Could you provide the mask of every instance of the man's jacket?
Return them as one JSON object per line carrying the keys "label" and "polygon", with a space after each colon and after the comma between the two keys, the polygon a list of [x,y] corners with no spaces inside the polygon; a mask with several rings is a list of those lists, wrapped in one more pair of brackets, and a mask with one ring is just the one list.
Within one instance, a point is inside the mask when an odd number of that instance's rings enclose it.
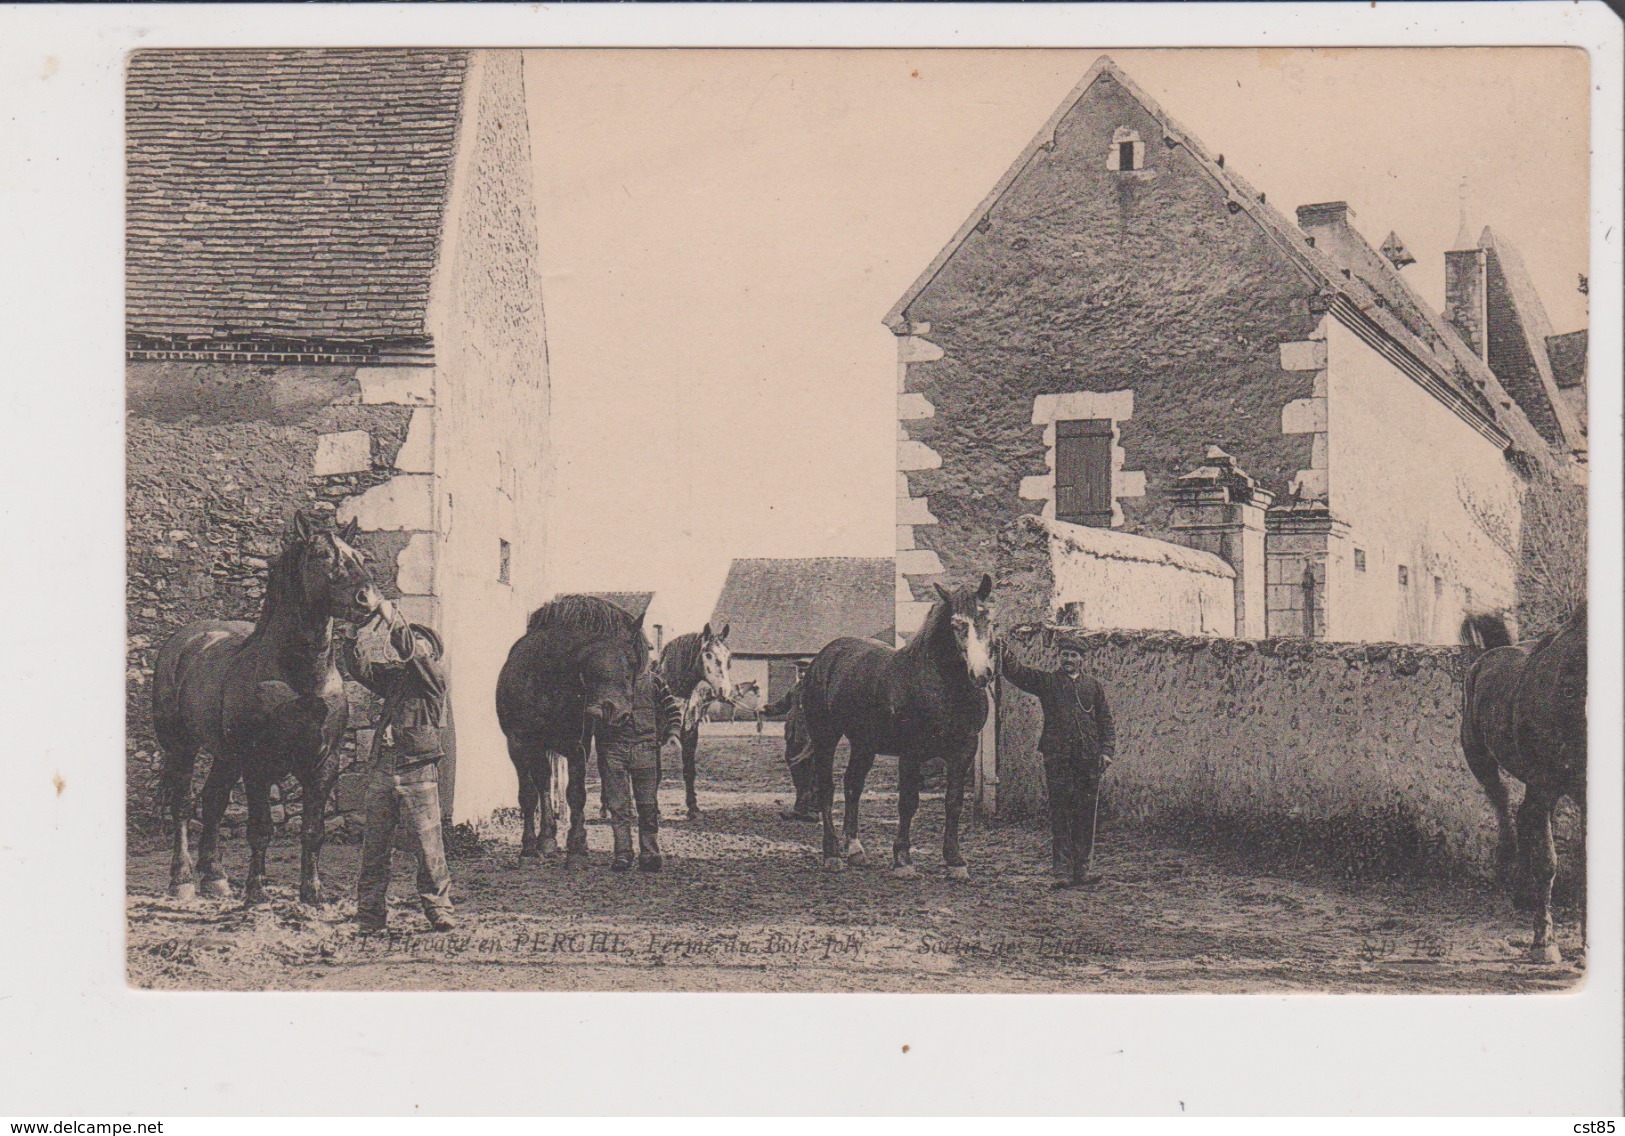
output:
{"label": "man's jacket", "polygon": [[395,662],[381,663],[361,659],[352,641],[344,642],[342,660],[348,673],[383,700],[367,761],[398,770],[417,767],[445,756],[442,728],[446,725],[447,683],[443,665],[426,653],[415,636],[411,636],[413,655]]}
{"label": "man's jacket", "polygon": [[1042,755],[1055,757],[1072,756],[1095,758],[1114,755],[1116,739],[1113,718],[1103,690],[1093,677],[1082,673],[1075,679],[1060,670],[1044,671],[1024,665],[1007,650],[1001,651],[1002,674],[1019,688],[1039,698],[1043,713],[1043,729],[1038,748]]}
{"label": "man's jacket", "polygon": [[647,668],[634,685],[634,695],[629,718],[625,724],[607,733],[603,740],[606,752],[611,755],[657,753],[666,742],[681,737],[683,705],[671,692],[655,667]]}

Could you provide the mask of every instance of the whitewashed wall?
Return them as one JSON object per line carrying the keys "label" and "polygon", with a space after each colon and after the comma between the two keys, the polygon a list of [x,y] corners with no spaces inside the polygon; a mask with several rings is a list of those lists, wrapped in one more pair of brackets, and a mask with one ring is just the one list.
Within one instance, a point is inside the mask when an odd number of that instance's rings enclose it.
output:
{"label": "whitewashed wall", "polygon": [[1083,526],[1031,516],[1023,522],[1047,533],[1054,581],[1052,598],[1055,614],[1060,621],[1090,629],[1132,629],[1173,631],[1189,635],[1233,636],[1235,632],[1234,570],[1219,557],[1189,548],[1113,530]]}

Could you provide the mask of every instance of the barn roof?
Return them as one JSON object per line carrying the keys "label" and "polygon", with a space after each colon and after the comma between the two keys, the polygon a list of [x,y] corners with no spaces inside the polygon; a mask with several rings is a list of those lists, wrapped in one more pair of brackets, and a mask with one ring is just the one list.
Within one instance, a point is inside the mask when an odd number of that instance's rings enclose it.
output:
{"label": "barn roof", "polygon": [[712,627],[730,624],[729,644],[736,655],[772,655],[811,656],[837,637],[891,638],[895,614],[895,570],[892,558],[809,558],[805,559],[740,559],[733,562],[711,618]]}
{"label": "barn roof", "polygon": [[130,60],[127,78],[127,330],[132,340],[232,339],[426,344],[429,290],[453,168],[467,52],[422,50],[162,51],[139,52]]}
{"label": "barn roof", "polygon": [[[1266,201],[1266,197],[1172,117],[1106,55],[1097,60],[946,245],[886,315],[884,322],[898,336],[910,333],[909,309],[1046,147],[1054,147],[1057,129],[1098,80],[1116,82],[1158,122],[1168,147],[1182,147],[1225,196],[1230,209],[1246,215],[1317,290],[1322,302],[1366,339],[1384,340],[1391,345],[1389,356],[1421,382],[1431,394],[1500,443],[1540,444],[1538,436],[1487,366],[1461,342],[1459,336],[1403,283],[1394,265],[1355,235],[1363,251],[1348,247],[1336,258]],[[1353,270],[1357,259],[1364,271]]]}
{"label": "barn roof", "polygon": [[599,592],[587,593],[617,606],[634,618],[642,617],[647,611],[655,594],[651,591],[640,591],[638,592]]}

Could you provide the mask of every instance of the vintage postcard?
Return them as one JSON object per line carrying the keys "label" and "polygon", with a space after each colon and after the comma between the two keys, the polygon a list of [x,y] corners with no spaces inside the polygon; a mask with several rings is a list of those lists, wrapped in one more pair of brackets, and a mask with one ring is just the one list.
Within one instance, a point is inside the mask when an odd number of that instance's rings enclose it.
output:
{"label": "vintage postcard", "polygon": [[127,983],[153,990],[1554,994],[1585,978],[1590,59],[1572,47],[1216,50],[150,49],[126,63]]}

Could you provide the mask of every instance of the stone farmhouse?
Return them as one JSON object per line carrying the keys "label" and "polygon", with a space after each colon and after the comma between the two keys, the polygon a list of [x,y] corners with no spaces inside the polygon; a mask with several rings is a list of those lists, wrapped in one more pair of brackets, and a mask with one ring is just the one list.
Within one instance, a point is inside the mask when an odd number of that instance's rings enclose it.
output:
{"label": "stone farmhouse", "polygon": [[1530,548],[1584,512],[1585,331],[1556,336],[1516,252],[1489,229],[1447,254],[1447,311],[1435,313],[1403,278],[1412,258],[1396,234],[1373,249],[1342,201],[1299,206],[1294,223],[1102,57],[884,320],[898,342],[897,630],[913,632],[928,609],[932,581],[972,578],[1000,563],[1006,578],[1036,571],[1022,541],[1048,542],[1049,562],[1035,578],[1049,609],[1028,614],[1098,628],[1147,628],[1249,638],[1308,636],[1338,641],[1457,642],[1466,612],[1523,613],[1540,587]]}
{"label": "stone farmhouse", "polygon": [[447,645],[458,752],[453,814],[463,820],[512,802],[512,773],[491,697],[507,645],[522,632],[527,609],[544,598],[549,401],[531,151],[521,57],[518,51],[143,51],[128,63],[127,391],[131,777],[151,754],[145,690],[157,646],[174,627],[197,617],[256,618],[267,569],[295,508],[330,510],[339,522],[357,519],[380,582],[411,618],[439,629]]}

